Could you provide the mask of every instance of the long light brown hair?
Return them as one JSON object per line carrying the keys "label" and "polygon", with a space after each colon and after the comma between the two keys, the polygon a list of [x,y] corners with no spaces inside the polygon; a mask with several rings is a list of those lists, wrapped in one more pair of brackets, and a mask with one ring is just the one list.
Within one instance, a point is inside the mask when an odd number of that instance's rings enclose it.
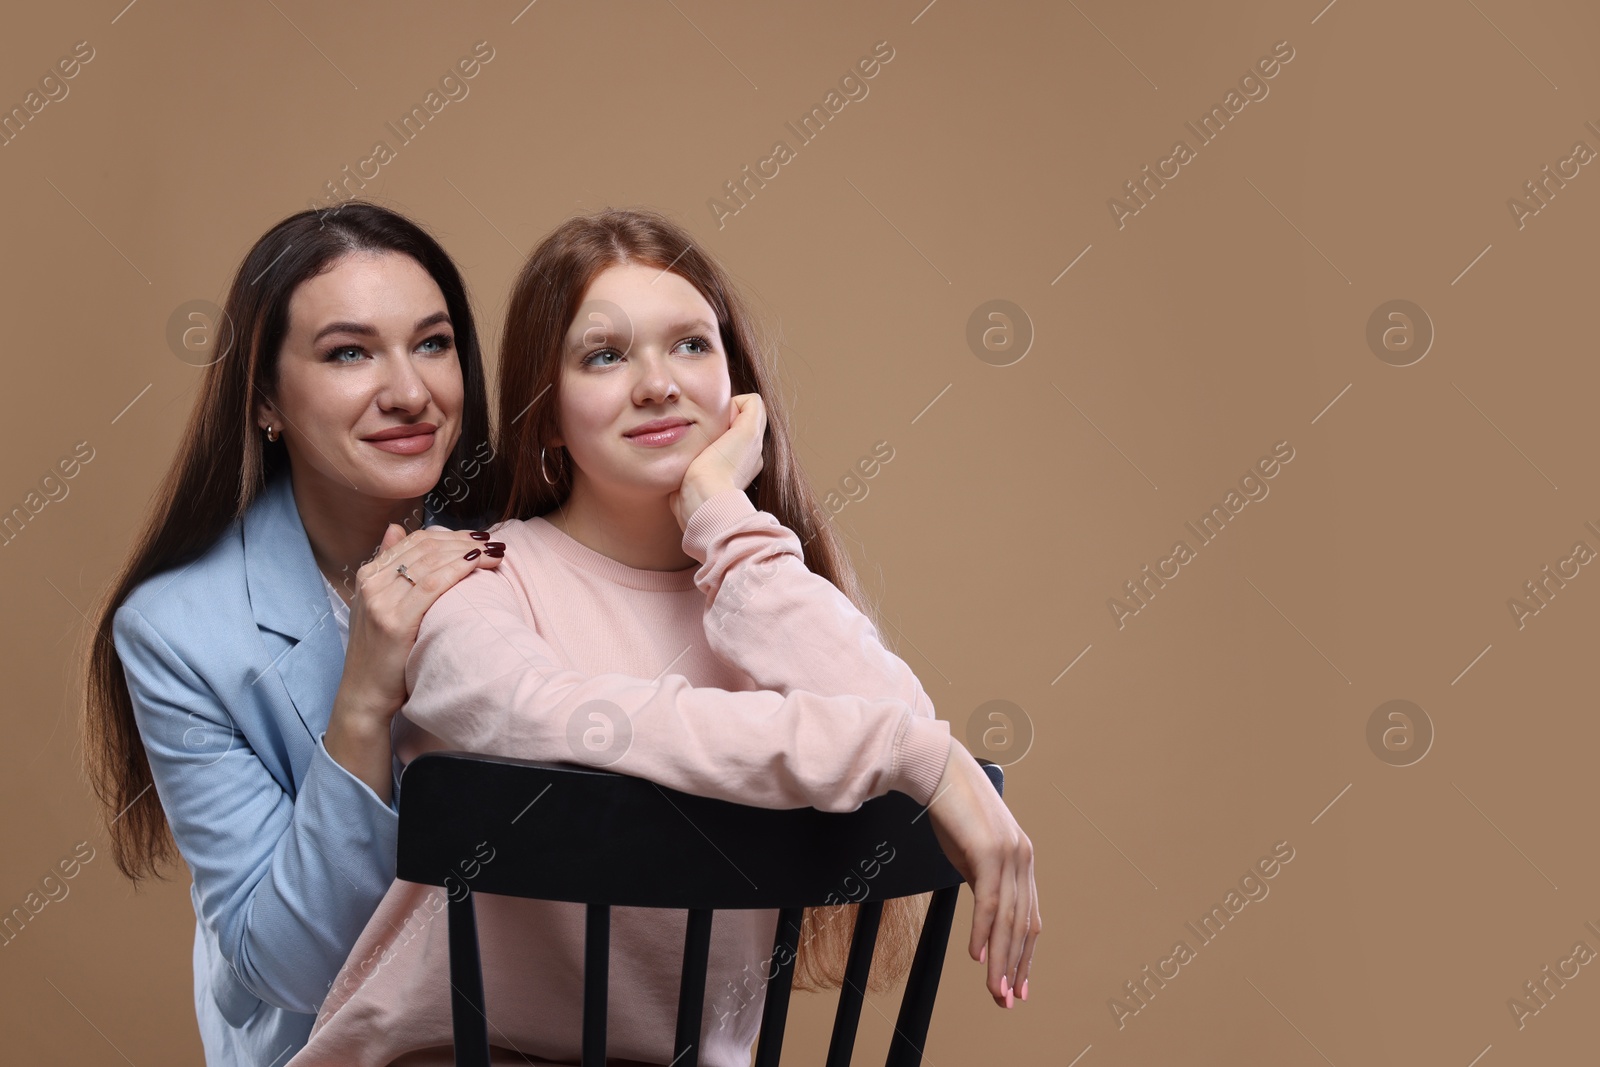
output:
{"label": "long light brown hair", "polygon": [[[770,513],[800,538],[807,567],[839,589],[881,631],[875,610],[865,597],[851,560],[808,483],[791,447],[788,415],[768,360],[764,339],[740,295],[720,266],[678,225],[655,211],[614,209],[569,219],[549,234],[533,252],[517,278],[508,305],[499,364],[500,492],[500,519],[524,519],[542,515],[564,504],[573,487],[571,454],[548,444],[558,432],[561,360],[565,336],[593,279],[612,265],[633,263],[670,271],[690,282],[713,308],[727,358],[733,394],[758,393],[767,415],[762,469],[746,493],[758,509]],[[841,987],[858,904],[849,903],[805,910],[793,988],[814,991]],[[873,993],[888,989],[908,972],[929,900],[927,894],[885,901],[869,983]],[[552,486],[541,471],[541,447],[549,453],[545,469],[561,471]]]}
{"label": "long light brown hair", "polygon": [[352,200],[331,211],[307,210],[282,220],[256,241],[234,276],[219,323],[218,339],[177,452],[154,498],[146,522],[123,567],[99,605],[86,661],[83,738],[90,779],[98,797],[118,868],[136,884],[176,857],[168,824],[159,801],[112,634],[114,614],[136,587],[152,575],[197,559],[243,515],[273,475],[290,464],[284,441],[268,444],[253,422],[257,399],[275,396],[280,349],[287,332],[289,301],[299,284],[330,269],[343,255],[388,251],[409,256],[425,269],[440,288],[450,316],[465,389],[460,436],[435,489],[424,501],[436,511],[468,520],[486,511],[489,488],[475,486],[463,493],[442,491],[490,440],[487,394],[479,341],[466,288],[449,255],[429,233],[400,214],[374,204]]}

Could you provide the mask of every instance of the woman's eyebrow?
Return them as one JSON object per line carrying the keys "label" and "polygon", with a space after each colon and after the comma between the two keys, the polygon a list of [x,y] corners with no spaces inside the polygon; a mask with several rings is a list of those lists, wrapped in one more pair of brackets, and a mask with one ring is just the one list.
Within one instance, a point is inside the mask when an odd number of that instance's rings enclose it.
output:
{"label": "woman's eyebrow", "polygon": [[[336,322],[325,325],[314,337],[313,342],[317,341],[327,335],[335,333],[346,333],[364,336],[375,336],[378,331],[370,324],[351,322]],[[438,311],[417,321],[413,328],[414,332],[419,332],[431,326],[442,323],[450,324],[450,317],[448,311]]]}
{"label": "woman's eyebrow", "polygon": [[371,336],[377,333],[376,329],[368,324],[349,322],[334,322],[325,326],[314,335],[313,342],[318,341],[329,334],[340,333],[346,333],[367,336]]}

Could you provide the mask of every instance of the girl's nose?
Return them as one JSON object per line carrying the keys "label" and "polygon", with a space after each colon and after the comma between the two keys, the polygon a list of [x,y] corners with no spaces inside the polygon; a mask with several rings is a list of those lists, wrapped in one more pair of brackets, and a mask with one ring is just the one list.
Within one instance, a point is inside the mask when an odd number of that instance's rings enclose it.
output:
{"label": "girl's nose", "polygon": [[682,393],[674,379],[668,362],[663,359],[642,359],[639,364],[642,368],[635,389],[635,402],[640,403],[663,402],[677,397]]}

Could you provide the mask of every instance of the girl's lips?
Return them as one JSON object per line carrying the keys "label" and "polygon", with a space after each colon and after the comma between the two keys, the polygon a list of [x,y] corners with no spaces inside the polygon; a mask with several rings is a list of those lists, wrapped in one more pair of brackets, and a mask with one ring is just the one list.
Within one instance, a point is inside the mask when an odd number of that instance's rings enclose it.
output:
{"label": "girl's lips", "polygon": [[686,436],[691,425],[686,423],[671,427],[660,431],[636,434],[626,437],[631,442],[646,447],[660,447],[672,444]]}
{"label": "girl's lips", "polygon": [[417,454],[428,451],[434,443],[435,431],[421,434],[384,440],[371,440],[367,442],[375,447],[391,453],[407,455]]}

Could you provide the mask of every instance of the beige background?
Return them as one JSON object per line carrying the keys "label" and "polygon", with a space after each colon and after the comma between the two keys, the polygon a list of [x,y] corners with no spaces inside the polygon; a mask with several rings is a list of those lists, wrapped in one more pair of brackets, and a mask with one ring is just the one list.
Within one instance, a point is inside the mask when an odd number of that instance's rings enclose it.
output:
{"label": "beige background", "polygon": [[[98,854],[0,956],[0,1032],[17,1063],[195,1063],[187,873],[136,895],[113,869],[80,768],[72,679],[86,611],[109,579],[173,449],[200,375],[167,346],[167,318],[187,300],[219,300],[231,269],[257,235],[355,163],[480,40],[495,57],[365,191],[429,223],[467,273],[492,353],[510,277],[540,235],[573,211],[644,203],[674,213],[736,274],[783,339],[780,363],[808,473],[825,489],[885,438],[896,455],[838,516],[905,657],[960,737],[985,701],[1013,701],[1033,745],[1009,770],[1008,800],[1037,845],[1044,925],[1027,1005],[996,1010],[964,950],[971,896],[964,894],[928,1050],[928,1063],[1545,1065],[1592,1055],[1600,1009],[1600,966],[1588,965],[1520,1030],[1506,1002],[1600,926],[1593,699],[1600,580],[1588,566],[1520,630],[1506,602],[1600,523],[1594,425],[1593,256],[1600,178],[1589,165],[1520,229],[1506,202],[1600,126],[1599,13],[1571,0],[1293,3],[737,4],[733,2],[323,5],[287,0],[218,4],[112,0],[7,10],[0,101],[9,109],[80,39],[96,56],[0,155],[7,336],[0,507],[20,504],[54,462],[86,439],[95,458],[0,554],[8,737],[0,759],[0,911],[16,906],[79,840]],[[1120,630],[1106,605],[1280,440],[1296,450],[1269,488]],[[1296,57],[1122,229],[1106,204],[1250,70],[1285,39]],[[1392,367],[1367,346],[1368,316],[1394,298],[1423,307],[1437,335],[1421,362]],[[1035,337],[1021,362],[993,367],[967,346],[968,317],[991,298],[1023,308]],[[1392,698],[1419,704],[1436,735],[1421,761],[1394,767],[1368,747],[1368,717]],[[1280,840],[1296,856],[1209,946],[1186,931]],[[810,145],[785,131],[881,40],[895,57]],[[706,201],[781,138],[797,157],[720,229]],[[1197,957],[1120,1029],[1107,1002],[1182,937]],[[820,1062],[832,1000],[798,1003],[786,1062]],[[894,1009],[887,999],[864,1013],[861,1063],[881,1058]]]}

